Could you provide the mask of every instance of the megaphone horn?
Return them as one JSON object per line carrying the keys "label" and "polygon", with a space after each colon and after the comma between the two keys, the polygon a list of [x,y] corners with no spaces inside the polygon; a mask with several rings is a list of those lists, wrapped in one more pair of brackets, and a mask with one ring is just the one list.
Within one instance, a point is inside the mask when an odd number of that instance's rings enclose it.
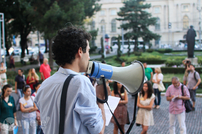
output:
{"label": "megaphone horn", "polygon": [[133,95],[137,93],[141,90],[142,87],[144,82],[145,76],[144,68],[141,62],[137,61],[134,61],[131,65],[124,67],[116,67],[105,64],[100,63],[91,61],[89,61],[89,64],[87,70],[87,75],[88,73],[91,77],[98,78],[99,78],[103,76],[107,79],[110,79],[118,82],[124,85],[129,93]]}

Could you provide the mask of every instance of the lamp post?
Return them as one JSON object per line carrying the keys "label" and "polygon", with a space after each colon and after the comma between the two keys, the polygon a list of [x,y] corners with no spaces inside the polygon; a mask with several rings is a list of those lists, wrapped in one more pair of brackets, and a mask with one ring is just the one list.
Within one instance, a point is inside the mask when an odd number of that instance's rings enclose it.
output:
{"label": "lamp post", "polygon": [[[6,61],[5,48],[5,33],[4,20],[4,13],[0,13],[0,55],[2,55],[1,52],[2,46],[1,41],[1,37],[2,37],[3,49],[4,60],[4,64],[6,67]],[[0,60],[2,63],[2,56],[0,56]],[[1,35],[2,32],[2,36]]]}

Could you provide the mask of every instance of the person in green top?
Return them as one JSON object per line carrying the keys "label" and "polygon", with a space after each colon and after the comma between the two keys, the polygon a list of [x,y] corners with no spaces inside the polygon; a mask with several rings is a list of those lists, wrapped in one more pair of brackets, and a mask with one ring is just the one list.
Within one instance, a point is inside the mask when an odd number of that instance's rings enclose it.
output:
{"label": "person in green top", "polygon": [[147,62],[143,63],[143,65],[145,69],[145,76],[147,77],[148,81],[152,82],[153,74],[153,70],[152,69],[147,67],[147,63],[145,63]]}
{"label": "person in green top", "polygon": [[17,125],[16,112],[15,102],[13,97],[11,96],[10,96],[12,92],[12,86],[9,84],[7,84],[3,86],[2,90],[2,94],[0,98],[0,130],[1,134],[8,134],[10,130],[12,131],[12,129],[9,128],[11,128],[10,125],[15,126],[13,125]]}

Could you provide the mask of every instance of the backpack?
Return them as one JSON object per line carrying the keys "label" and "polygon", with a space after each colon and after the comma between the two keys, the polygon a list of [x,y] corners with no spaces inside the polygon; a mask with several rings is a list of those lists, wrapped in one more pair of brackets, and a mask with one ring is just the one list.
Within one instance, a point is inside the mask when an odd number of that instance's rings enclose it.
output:
{"label": "backpack", "polygon": [[[187,113],[191,111],[192,111],[192,106],[193,108],[191,101],[189,100],[183,100],[185,106],[186,112]],[[183,91],[184,86],[183,83],[181,87],[182,95],[183,96],[184,96],[184,92]]]}
{"label": "backpack", "polygon": [[196,72],[198,71],[195,71],[194,74],[194,78],[196,81],[197,83],[198,81],[196,78]]}

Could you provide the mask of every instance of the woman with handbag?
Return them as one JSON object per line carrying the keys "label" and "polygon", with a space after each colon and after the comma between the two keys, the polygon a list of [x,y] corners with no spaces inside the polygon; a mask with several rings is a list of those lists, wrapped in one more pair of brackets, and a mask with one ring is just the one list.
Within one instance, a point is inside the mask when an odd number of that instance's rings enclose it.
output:
{"label": "woman with handbag", "polygon": [[141,124],[142,126],[142,130],[141,134],[147,134],[147,131],[149,127],[150,126],[154,125],[153,113],[152,108],[154,101],[155,95],[153,93],[152,84],[148,81],[146,82],[145,82],[141,91],[138,95],[137,104],[138,108],[139,108],[137,113],[136,120],[136,124]]}
{"label": "woman with handbag", "polygon": [[26,85],[24,89],[23,88],[24,97],[22,97],[19,101],[20,105],[20,109],[22,113],[22,122],[23,134],[36,134],[36,110],[38,110],[34,102],[34,98],[35,97],[31,96],[31,89],[29,85]]}
{"label": "woman with handbag", "polygon": [[[127,105],[126,105],[128,102],[128,98],[126,90],[125,90],[123,85],[120,83],[114,82],[113,85],[113,91],[111,93],[112,96],[119,97],[120,99],[119,103],[117,107],[114,112],[114,114],[116,118],[117,119],[119,124],[120,124],[121,128],[123,131],[124,133],[124,125],[128,123],[129,121],[129,119],[127,111]],[[114,123],[114,127],[113,134],[118,134],[118,127],[116,123],[113,118],[112,116],[111,122]]]}
{"label": "woman with handbag", "polygon": [[161,91],[165,90],[165,86],[164,88],[162,81],[163,81],[163,74],[161,73],[161,69],[159,68],[155,68],[155,72],[154,70],[155,73],[153,77],[152,82],[154,83],[153,85],[154,93],[156,97],[154,102],[155,104],[154,108],[158,109],[160,108],[161,98]]}

